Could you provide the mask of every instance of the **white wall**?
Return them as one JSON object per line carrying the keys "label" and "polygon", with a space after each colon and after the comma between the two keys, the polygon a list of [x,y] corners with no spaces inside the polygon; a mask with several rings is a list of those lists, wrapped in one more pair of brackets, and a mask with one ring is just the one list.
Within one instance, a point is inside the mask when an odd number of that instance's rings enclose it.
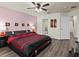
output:
{"label": "white wall", "polygon": [[[0,25],[3,26],[4,27],[5,26],[5,22],[10,22],[10,26],[6,28],[8,28],[7,32],[8,31],[13,31],[24,30],[28,30],[29,28],[28,29],[27,24],[32,24],[36,25],[36,20],[37,22],[36,18],[37,20],[36,16],[32,16],[24,13],[12,10],[6,8],[2,8],[1,6],[0,11]],[[15,26],[15,23],[18,23],[19,25],[20,26]],[[23,27],[22,28],[22,23],[25,23],[25,26]],[[2,24],[3,24],[4,25],[2,25]]]}
{"label": "white wall", "polygon": [[[60,39],[70,39],[70,29],[69,31],[70,27],[69,29],[70,24],[69,21],[70,21],[70,17],[66,14],[62,13],[54,13],[54,14],[40,15],[37,17],[37,33],[42,34],[43,34],[43,26],[42,28],[43,22],[42,24],[43,21],[42,20],[48,19],[48,35],[53,38]],[[50,20],[52,19],[57,19],[57,28],[51,28],[50,25]],[[61,30],[61,25],[63,25],[62,28]],[[64,15],[64,16],[63,17],[63,15]],[[61,21],[62,20],[64,21]],[[65,21],[66,21],[66,22],[65,23]],[[65,29],[64,30],[64,28],[65,28]],[[62,29],[63,29],[63,30],[62,31]]]}
{"label": "white wall", "polygon": [[79,36],[78,34],[79,30],[78,32],[79,28],[78,30],[79,26],[79,9],[69,12],[69,16],[73,16],[73,19],[71,20],[74,20],[74,36],[77,37]]}
{"label": "white wall", "polygon": [[77,37],[78,31],[78,16],[74,16],[74,36]]}
{"label": "white wall", "polygon": [[77,31],[78,35],[77,33],[78,40],[79,42],[79,15],[78,18],[78,22],[77,27]]}
{"label": "white wall", "polygon": [[[37,19],[37,31],[39,34],[43,34],[42,24],[42,20],[47,19],[48,19],[48,35],[52,37],[53,38],[61,39],[60,38],[60,24],[59,26],[60,22],[60,13],[56,13],[54,14],[42,15],[38,16]],[[51,28],[50,25],[50,20],[52,19],[57,19],[57,28]]]}
{"label": "white wall", "polygon": [[70,32],[74,32],[73,21],[74,23],[74,21],[72,16],[70,16]]}

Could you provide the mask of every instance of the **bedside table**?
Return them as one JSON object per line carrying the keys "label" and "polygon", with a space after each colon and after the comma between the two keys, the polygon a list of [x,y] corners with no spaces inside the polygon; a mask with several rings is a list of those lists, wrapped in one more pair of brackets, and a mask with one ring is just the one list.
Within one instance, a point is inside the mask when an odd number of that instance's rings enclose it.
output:
{"label": "bedside table", "polygon": [[0,47],[6,46],[6,41],[7,37],[5,35],[4,37],[0,37]]}

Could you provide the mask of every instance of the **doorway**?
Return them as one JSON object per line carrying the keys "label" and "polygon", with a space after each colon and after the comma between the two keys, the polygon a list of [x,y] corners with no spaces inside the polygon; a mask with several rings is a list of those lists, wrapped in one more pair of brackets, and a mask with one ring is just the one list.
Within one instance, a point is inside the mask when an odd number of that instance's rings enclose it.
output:
{"label": "doorway", "polygon": [[78,33],[77,32],[78,27],[77,29],[78,21],[77,16],[71,16],[70,23],[70,41],[71,47],[72,49],[73,47],[75,52],[76,45],[75,41],[77,41],[77,37],[76,39]]}
{"label": "doorway", "polygon": [[43,19],[42,22],[43,22],[42,25],[42,32],[44,35],[48,35],[48,19]]}

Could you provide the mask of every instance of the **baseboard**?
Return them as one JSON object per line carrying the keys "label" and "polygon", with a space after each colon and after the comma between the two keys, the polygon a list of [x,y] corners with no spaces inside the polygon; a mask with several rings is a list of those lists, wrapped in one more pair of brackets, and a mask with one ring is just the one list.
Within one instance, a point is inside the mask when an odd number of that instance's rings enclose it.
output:
{"label": "baseboard", "polygon": [[68,39],[61,39],[57,38],[53,38],[51,39],[62,40],[70,40]]}
{"label": "baseboard", "polygon": [[71,40],[69,39],[59,39],[62,40]]}

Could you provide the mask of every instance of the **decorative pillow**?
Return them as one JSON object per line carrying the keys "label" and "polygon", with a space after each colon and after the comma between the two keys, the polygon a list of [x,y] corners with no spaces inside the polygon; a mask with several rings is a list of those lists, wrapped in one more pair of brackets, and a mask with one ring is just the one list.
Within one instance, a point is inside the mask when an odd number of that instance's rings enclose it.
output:
{"label": "decorative pillow", "polygon": [[10,31],[8,32],[7,33],[6,31],[5,36],[10,36],[14,35],[14,33]]}

